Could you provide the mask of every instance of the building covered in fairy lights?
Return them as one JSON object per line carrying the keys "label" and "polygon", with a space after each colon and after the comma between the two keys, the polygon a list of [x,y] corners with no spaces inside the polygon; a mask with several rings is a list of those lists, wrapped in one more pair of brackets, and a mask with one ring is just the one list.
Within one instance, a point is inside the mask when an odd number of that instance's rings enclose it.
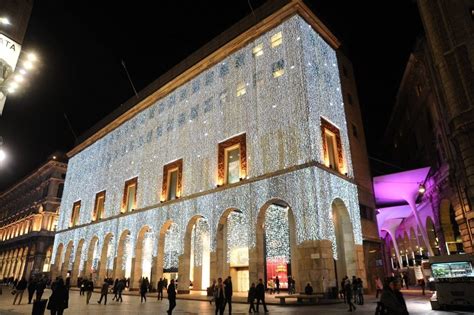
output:
{"label": "building covered in fairy lights", "polygon": [[289,274],[295,279],[298,291],[309,281],[318,292],[335,286],[344,275],[365,277],[364,259],[357,187],[354,179],[337,56],[338,41],[301,1],[278,1],[279,5],[263,5],[253,16],[221,35],[227,37],[225,44],[197,55],[194,65],[183,69],[155,81],[140,94],[141,99],[109,117],[69,153],[70,158],[53,255],[53,275],[70,276],[73,283],[80,277],[91,276],[96,279],[130,277],[130,287],[137,288],[141,277],[148,277],[154,285],[160,277],[178,278],[180,292],[205,289],[212,279],[232,275],[235,291],[247,291],[250,283],[262,278],[280,276],[282,287],[286,287]]}

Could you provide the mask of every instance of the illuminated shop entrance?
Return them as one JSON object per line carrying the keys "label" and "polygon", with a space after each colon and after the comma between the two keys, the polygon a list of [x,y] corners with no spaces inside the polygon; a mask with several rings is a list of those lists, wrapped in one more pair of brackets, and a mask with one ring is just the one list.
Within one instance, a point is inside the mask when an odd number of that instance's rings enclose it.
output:
{"label": "illuminated shop entrance", "polygon": [[180,243],[180,232],[179,227],[176,223],[172,222],[166,231],[164,239],[164,247],[163,276],[169,281],[172,279],[177,279],[178,275],[178,266],[179,262],[178,258],[180,253],[178,248],[181,248]]}
{"label": "illuminated shop entrance", "polygon": [[280,288],[288,289],[288,275],[291,274],[290,243],[288,214],[289,208],[276,205],[270,205],[266,211],[265,216],[265,235],[264,239],[265,243],[265,259],[266,281],[273,280],[274,282],[277,276],[280,283]]}
{"label": "illuminated shop entrance", "polygon": [[249,288],[249,252],[248,217],[242,211],[235,209],[228,209],[221,217],[218,228],[217,237],[217,277],[222,277],[224,280],[229,274],[232,278],[233,286],[233,290],[237,292],[246,292]]}

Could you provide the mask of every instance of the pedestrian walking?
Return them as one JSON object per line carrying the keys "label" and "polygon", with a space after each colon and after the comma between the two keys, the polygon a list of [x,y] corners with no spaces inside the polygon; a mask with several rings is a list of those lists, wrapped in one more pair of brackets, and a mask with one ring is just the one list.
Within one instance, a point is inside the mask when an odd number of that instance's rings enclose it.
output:
{"label": "pedestrian walking", "polygon": [[346,279],[347,281],[348,277],[346,276],[342,279],[341,284],[340,295],[344,301],[344,303],[346,303],[345,288]]}
{"label": "pedestrian walking", "polygon": [[164,280],[161,278],[160,278],[157,284],[158,295],[157,296],[158,300],[163,300],[163,294],[164,284]]}
{"label": "pedestrian walking", "polygon": [[275,279],[276,293],[279,294],[280,292],[280,281],[278,276],[277,275]]}
{"label": "pedestrian walking", "polygon": [[225,294],[224,287],[222,282],[222,278],[218,278],[217,284],[215,288],[214,298],[215,304],[215,314],[218,315],[218,314],[223,315],[225,304]]}
{"label": "pedestrian walking", "polygon": [[47,309],[49,309],[52,315],[63,315],[64,309],[68,308],[69,293],[66,287],[62,278],[59,278],[56,282],[53,290],[48,302]]}
{"label": "pedestrian walking", "polygon": [[353,286],[350,281],[349,279],[346,279],[344,286],[345,296],[345,300],[346,302],[349,306],[349,312],[355,311],[356,309],[355,305],[353,303]]}
{"label": "pedestrian walking", "polygon": [[249,313],[256,312],[255,306],[254,301],[255,303],[256,292],[256,288],[255,283],[252,283],[250,288],[249,289],[248,294],[248,298],[247,300],[249,304]]}
{"label": "pedestrian walking", "polygon": [[80,292],[80,294],[82,297],[85,293],[85,285],[87,281],[86,279],[80,278],[78,280],[79,284]]}
{"label": "pedestrian walking", "polygon": [[362,305],[364,304],[363,287],[363,282],[361,278],[357,278],[357,304]]}
{"label": "pedestrian walking", "polygon": [[172,279],[167,289],[167,294],[169,302],[169,308],[167,312],[167,313],[171,315],[173,310],[176,306],[176,292],[175,283],[174,279]]}
{"label": "pedestrian walking", "polygon": [[18,297],[19,297],[18,305],[22,303],[21,302],[24,291],[27,287],[27,282],[25,278],[23,276],[20,281],[16,282],[15,289],[15,295],[13,303],[14,306]]}
{"label": "pedestrian walking", "polygon": [[45,278],[41,278],[37,283],[36,288],[36,300],[39,301],[41,300],[43,294],[46,287],[46,280]]}
{"label": "pedestrian walking", "polygon": [[117,292],[118,296],[116,300],[118,302],[123,302],[122,295],[122,293],[125,288],[125,279],[122,279],[118,281],[117,286]]}
{"label": "pedestrian walking", "polygon": [[68,277],[70,276],[66,277],[65,284],[66,289],[69,290],[70,288],[70,277]]}
{"label": "pedestrian walking", "polygon": [[423,278],[419,280],[420,286],[422,290],[422,295],[425,295],[425,291],[426,283],[424,278]]}
{"label": "pedestrian walking", "polygon": [[228,304],[229,315],[232,311],[232,301],[233,289],[232,285],[231,276],[227,276],[229,277],[224,281],[224,291],[225,301],[223,307],[223,312]]}
{"label": "pedestrian walking", "polygon": [[32,298],[33,300],[34,293],[36,289],[36,279],[34,278],[30,278],[27,288],[28,292],[28,304],[31,304]]}
{"label": "pedestrian walking", "polygon": [[260,302],[262,303],[264,308],[264,312],[267,313],[268,311],[268,310],[265,303],[265,288],[262,279],[259,279],[259,282],[257,286],[256,287],[256,291],[257,309],[257,313],[259,312],[259,308]]}
{"label": "pedestrian walking", "polygon": [[107,280],[105,279],[101,289],[101,294],[100,298],[97,302],[100,304],[101,304],[103,297],[104,299],[104,305],[108,304],[107,303],[107,297],[109,288],[109,284]]}
{"label": "pedestrian walking", "polygon": [[116,278],[113,285],[112,292],[114,295],[113,299],[112,300],[118,301],[118,291],[117,289],[119,281],[118,278]]}
{"label": "pedestrian walking", "polygon": [[91,298],[94,287],[94,283],[93,282],[91,279],[87,279],[85,284],[86,300],[86,304],[89,304],[89,302]]}
{"label": "pedestrian walking", "polygon": [[384,310],[385,310],[386,314],[397,315],[409,315],[407,308],[403,295],[400,291],[401,287],[401,280],[391,277],[388,281],[388,285],[384,289],[380,301]]}
{"label": "pedestrian walking", "polygon": [[146,302],[146,294],[148,289],[148,285],[146,279],[143,278],[140,285],[140,289],[141,303]]}
{"label": "pedestrian walking", "polygon": [[376,295],[376,299],[378,298],[379,294],[381,294],[383,290],[383,284],[380,278],[377,276],[375,279]]}

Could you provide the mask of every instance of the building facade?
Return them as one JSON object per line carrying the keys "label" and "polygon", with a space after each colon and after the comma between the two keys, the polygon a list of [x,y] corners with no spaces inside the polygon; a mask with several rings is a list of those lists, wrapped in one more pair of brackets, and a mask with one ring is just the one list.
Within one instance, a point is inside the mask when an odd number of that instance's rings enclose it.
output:
{"label": "building facade", "polygon": [[365,266],[367,277],[367,288],[371,291],[375,291],[375,277],[383,278],[385,274],[382,251],[382,243],[378,231],[375,201],[369,161],[367,152],[366,141],[362,116],[358,98],[355,76],[350,60],[343,54],[339,52],[338,57],[342,91],[344,102],[346,117],[346,122],[348,133],[355,182],[357,185],[363,241],[363,246],[365,261]]}
{"label": "building facade", "polygon": [[472,20],[473,16],[473,0],[454,1],[438,0],[434,1],[418,0],[417,2],[426,36],[426,45],[430,63],[431,79],[435,86],[436,97],[440,105],[443,126],[449,145],[453,147],[453,152],[450,157],[449,164],[458,185],[458,201],[452,203],[454,209],[456,221],[459,226],[464,251],[471,254],[474,250],[474,213],[472,206],[474,202],[474,148],[472,140],[474,135],[474,36]]}
{"label": "building facade", "polygon": [[[469,14],[466,2],[448,3],[444,1],[418,1],[420,11],[424,24],[426,35],[418,40],[410,56],[401,82],[393,112],[385,134],[386,154],[396,164],[407,171],[375,178],[376,185],[388,180],[393,183],[407,174],[426,173],[411,184],[420,186],[420,193],[416,191],[416,214],[400,193],[400,202],[383,202],[376,193],[380,232],[385,242],[385,251],[388,269],[400,269],[409,271],[411,278],[415,280],[414,269],[421,264],[422,260],[434,255],[446,255],[460,253],[472,253],[473,237],[473,214],[469,194],[469,165],[466,161],[466,155],[472,147],[463,142],[464,148],[460,148],[460,141],[466,141],[465,135],[470,133],[470,116],[469,95],[473,90],[462,82],[472,75],[472,69],[465,58],[456,64],[452,64],[452,58],[457,58],[465,53],[467,48],[472,41],[472,34],[465,33],[466,21]],[[447,52],[448,46],[453,44],[450,39],[452,35],[459,45],[448,54],[441,56],[441,51]],[[463,104],[465,112],[455,108],[462,99],[468,102]],[[403,182],[392,189],[403,193]],[[460,99],[454,101],[452,93],[459,93]],[[432,23],[436,15],[442,23]],[[454,76],[459,75],[456,83],[452,80]],[[455,24],[445,25],[448,20]],[[384,193],[380,188],[380,195]]]}
{"label": "building facade", "polygon": [[63,190],[67,164],[61,161],[60,156],[54,156],[27,177],[9,189],[0,194],[0,279],[9,278],[20,279],[23,275],[27,278],[31,275],[50,271],[54,233],[58,222],[60,201]]}
{"label": "building facade", "polygon": [[[153,284],[161,277],[178,278],[180,292],[189,292],[188,283],[192,282],[192,289],[205,289],[212,279],[232,275],[235,291],[248,291],[249,283],[279,275],[283,289],[289,276],[294,277],[298,291],[309,281],[319,292],[336,286],[345,275],[356,275],[365,280],[364,253],[357,184],[355,180],[337,55],[338,41],[301,1],[278,1],[279,5],[265,5],[254,14],[260,18],[247,28],[238,30],[245,22],[230,30],[236,34],[231,38],[214,40],[220,46],[172,79],[147,88],[148,95],[125,111],[115,115],[69,153],[70,159],[53,253],[54,275],[70,276],[73,283],[80,277],[91,277],[96,281],[105,277],[130,278],[130,287],[137,288],[141,277],[148,277]],[[262,9],[270,12],[262,17]]]}

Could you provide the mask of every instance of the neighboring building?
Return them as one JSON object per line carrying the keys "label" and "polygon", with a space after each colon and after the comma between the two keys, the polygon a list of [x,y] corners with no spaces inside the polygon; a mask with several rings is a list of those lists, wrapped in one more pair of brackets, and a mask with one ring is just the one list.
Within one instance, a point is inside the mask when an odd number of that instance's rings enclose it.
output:
{"label": "neighboring building", "polygon": [[473,143],[474,135],[474,32],[473,15],[474,2],[470,0],[449,1],[445,0],[417,0],[418,5],[426,36],[426,50],[429,62],[430,79],[435,87],[435,96],[440,106],[439,110],[442,128],[446,138],[454,149],[453,152],[447,152],[449,164],[453,174],[457,192],[458,200],[452,200],[456,221],[459,226],[464,251],[468,253],[474,253],[474,212],[472,207],[474,203],[474,147]]}
{"label": "neighboring building", "polygon": [[16,279],[24,276],[28,278],[30,275],[50,271],[53,240],[59,214],[58,214],[67,165],[62,156],[51,156],[49,160],[31,174],[4,192],[0,194],[0,279],[12,277]]}
{"label": "neighboring building", "polygon": [[355,77],[351,63],[342,53],[338,53],[339,69],[341,76],[341,84],[343,97],[344,101],[351,155],[355,181],[358,187],[358,195],[362,228],[363,244],[367,276],[367,286],[371,291],[375,291],[375,277],[384,278],[385,272],[383,264],[382,243],[378,232],[375,203],[372,180],[366,145],[366,141],[358,97]]}
{"label": "neighboring building", "polygon": [[[472,252],[472,236],[466,228],[472,215],[470,204],[466,196],[466,187],[462,179],[465,166],[459,158],[451,129],[449,113],[443,94],[444,87],[440,82],[426,39],[421,38],[417,41],[414,51],[410,56],[401,82],[393,112],[385,133],[386,155],[393,163],[408,171],[374,178],[374,185],[382,187],[384,181],[394,184],[392,189],[398,192],[399,200],[384,200],[385,192],[380,188],[376,194],[380,232],[385,241],[386,247],[387,267],[391,269],[405,269],[410,271],[430,255],[450,254]],[[408,182],[398,182],[406,176],[414,181],[411,185],[420,187],[426,191],[421,194],[415,192],[416,205],[418,220],[403,195]],[[414,272],[410,273],[414,281]]]}
{"label": "neighboring building", "polygon": [[[104,120],[71,151],[60,217],[53,252],[53,273],[71,277],[73,283],[80,277],[91,277],[96,281],[105,277],[130,278],[131,288],[137,288],[141,277],[148,277],[154,285],[160,277],[179,278],[180,292],[189,292],[188,283],[192,281],[194,289],[206,289],[211,279],[232,275],[235,291],[247,291],[250,282],[279,276],[283,288],[289,275],[295,277],[298,291],[310,281],[317,292],[336,287],[344,275],[356,275],[366,280],[358,187],[363,205],[374,208],[363,139],[358,148],[351,148],[345,112],[360,116],[351,117],[363,135],[360,113],[344,106],[341,88],[351,86],[351,82],[341,83],[339,69],[351,65],[346,59],[338,60],[338,41],[301,1],[273,1],[266,4],[197,52],[141,92],[138,101],[134,98]],[[353,168],[351,153],[357,154],[360,163]]]}

